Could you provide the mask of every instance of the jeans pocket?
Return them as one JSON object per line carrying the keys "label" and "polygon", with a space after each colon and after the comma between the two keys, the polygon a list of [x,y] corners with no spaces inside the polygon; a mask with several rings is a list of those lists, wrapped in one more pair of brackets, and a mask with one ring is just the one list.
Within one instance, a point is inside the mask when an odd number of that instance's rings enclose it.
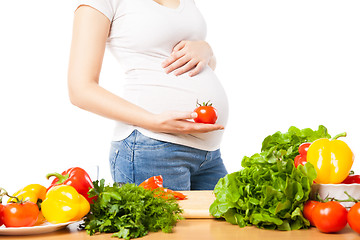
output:
{"label": "jeans pocket", "polygon": [[111,175],[114,180],[115,176],[115,170],[116,160],[118,156],[119,152],[119,150],[118,148],[119,142],[112,142],[111,145],[109,156],[109,160]]}
{"label": "jeans pocket", "polygon": [[130,149],[128,147],[124,142],[125,141],[116,141],[111,143],[111,148],[110,152],[109,157],[111,172],[112,177],[115,182],[127,182],[134,183],[133,163],[132,159],[133,151]]}

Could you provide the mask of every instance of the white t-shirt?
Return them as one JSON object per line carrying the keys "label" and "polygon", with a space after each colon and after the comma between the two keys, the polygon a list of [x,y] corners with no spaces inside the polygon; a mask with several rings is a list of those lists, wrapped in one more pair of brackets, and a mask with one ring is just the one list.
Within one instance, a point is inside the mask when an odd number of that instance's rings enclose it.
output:
{"label": "white t-shirt", "polygon": [[[206,66],[198,75],[189,78],[188,73],[176,76],[172,73],[166,74],[160,63],[169,57],[174,46],[182,40],[204,40],[206,35],[206,24],[201,14],[195,5],[194,0],[180,0],[180,5],[175,9],[163,6],[152,0],[79,0],[79,5],[88,5],[103,13],[111,22],[111,27],[107,43],[107,47],[115,57],[125,72],[124,86],[121,97],[153,113],[161,113],[165,111],[193,111],[196,107],[197,100],[201,103],[210,100],[218,113],[217,123],[225,125],[228,117],[228,104],[226,95],[220,82],[210,67]],[[156,139],[184,145],[204,150],[211,151],[219,149],[223,131],[195,134],[177,134],[157,133],[141,128],[120,122],[116,122],[112,141],[124,140],[135,128],[146,136]]]}

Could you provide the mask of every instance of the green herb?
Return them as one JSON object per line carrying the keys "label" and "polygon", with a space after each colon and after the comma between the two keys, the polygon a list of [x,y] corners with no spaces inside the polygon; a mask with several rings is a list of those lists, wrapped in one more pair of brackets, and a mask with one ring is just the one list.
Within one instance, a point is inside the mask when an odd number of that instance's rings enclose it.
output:
{"label": "green herb", "polygon": [[96,202],[92,205],[89,213],[86,217],[84,221],[85,228],[88,234],[92,235],[97,232],[104,233],[115,233],[111,236],[127,239],[145,236],[150,231],[155,232],[161,230],[164,232],[171,232],[173,227],[178,220],[182,219],[181,215],[182,211],[175,199],[166,199],[154,197],[153,191],[145,189],[134,184],[126,184],[119,186],[116,182],[111,186],[109,185],[105,186],[105,180],[103,179],[100,181],[94,181],[94,188],[89,191],[89,197],[97,196]]}
{"label": "green herb", "polygon": [[227,221],[233,224],[237,224],[241,227],[250,225],[254,225],[260,228],[284,230],[291,230],[310,227],[310,223],[303,217],[302,212],[304,203],[308,200],[313,181],[316,177],[316,172],[314,168],[310,163],[306,163],[305,166],[300,165],[296,169],[293,162],[295,157],[298,153],[298,149],[299,145],[304,142],[311,142],[319,138],[330,138],[326,128],[320,125],[316,132],[308,128],[300,130],[295,127],[290,127],[287,133],[278,132],[265,138],[262,144],[261,152],[242,159],[242,170],[227,175],[218,182],[214,190],[216,199],[210,207],[210,212],[215,218],[223,217]]}

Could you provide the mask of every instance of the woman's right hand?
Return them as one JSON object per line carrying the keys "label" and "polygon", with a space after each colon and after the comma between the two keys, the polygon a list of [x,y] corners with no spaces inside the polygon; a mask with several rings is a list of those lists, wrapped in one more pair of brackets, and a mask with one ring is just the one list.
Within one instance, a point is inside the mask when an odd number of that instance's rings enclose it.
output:
{"label": "woman's right hand", "polygon": [[159,114],[154,114],[153,116],[152,125],[145,127],[148,129],[155,132],[174,133],[180,134],[203,133],[219,130],[223,130],[224,126],[217,124],[212,124],[196,123],[191,120],[197,117],[197,112],[188,112],[172,111],[170,112],[166,112]]}

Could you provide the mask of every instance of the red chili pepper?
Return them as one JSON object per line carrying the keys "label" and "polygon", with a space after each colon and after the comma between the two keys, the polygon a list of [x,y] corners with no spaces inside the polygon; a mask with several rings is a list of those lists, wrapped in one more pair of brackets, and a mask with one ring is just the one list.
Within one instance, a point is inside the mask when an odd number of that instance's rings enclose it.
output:
{"label": "red chili pepper", "polygon": [[178,200],[182,200],[186,199],[186,195],[183,194],[179,192],[177,192],[167,188],[160,187],[155,190],[155,195],[156,197],[160,197],[166,199],[174,197],[174,198]]}
{"label": "red chili pepper", "polygon": [[186,199],[186,195],[182,194],[182,193],[171,190],[163,187],[163,179],[161,175],[157,176],[154,176],[146,180],[139,185],[141,187],[151,190],[155,190],[154,192],[154,196],[156,197],[160,197],[166,199],[173,197],[179,200],[181,200]]}
{"label": "red chili pepper", "polygon": [[138,186],[142,187],[146,189],[150,189],[153,190],[160,187],[163,187],[163,179],[161,175],[157,176],[154,176],[148,179],[147,179]]}
{"label": "red chili pepper", "polygon": [[79,194],[83,195],[87,200],[90,203],[94,203],[92,202],[96,200],[96,196],[91,198],[89,198],[88,193],[89,189],[94,187],[90,177],[87,172],[83,169],[78,167],[68,169],[61,174],[57,173],[51,173],[46,175],[47,179],[51,178],[49,177],[55,176],[55,178],[52,182],[50,186],[47,190],[48,190],[54,186],[61,185],[69,185],[75,188]]}
{"label": "red chili pepper", "polygon": [[360,175],[350,175],[341,183],[346,184],[351,184],[356,183],[360,184]]}

